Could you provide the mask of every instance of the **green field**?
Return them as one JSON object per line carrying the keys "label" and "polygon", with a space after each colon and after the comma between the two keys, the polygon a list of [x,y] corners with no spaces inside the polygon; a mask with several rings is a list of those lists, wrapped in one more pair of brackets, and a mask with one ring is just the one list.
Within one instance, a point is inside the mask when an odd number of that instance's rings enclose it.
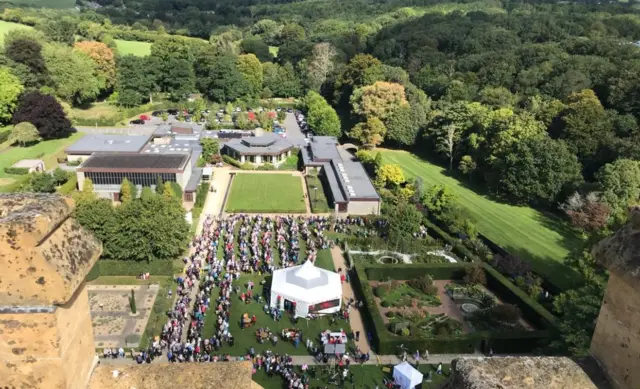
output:
{"label": "green field", "polygon": [[12,185],[19,181],[24,181],[27,176],[14,175],[10,175],[4,172],[4,167],[9,167],[18,161],[24,159],[43,159],[46,169],[53,169],[58,165],[57,160],[58,156],[63,156],[65,148],[74,143],[84,135],[83,133],[76,133],[67,138],[43,141],[35,145],[28,147],[22,147],[12,146],[0,152],[0,192],[11,191],[15,190]]}
{"label": "green field", "polygon": [[478,231],[511,253],[530,261],[535,270],[559,287],[566,288],[579,281],[577,273],[562,263],[568,252],[579,244],[579,239],[567,224],[557,218],[546,215],[529,207],[515,206],[495,201],[470,189],[459,181],[446,175],[443,168],[425,161],[415,155],[402,151],[381,150],[384,163],[400,164],[407,178],[422,177],[426,188],[437,184],[446,185],[456,193],[462,206],[466,208],[476,223]]}
{"label": "green field", "polygon": [[[69,9],[75,7],[75,0],[10,0],[10,4],[14,6],[13,8],[22,7],[47,8],[58,9]],[[1,0],[0,4],[2,4]]]}
{"label": "green field", "polygon": [[302,182],[300,177],[287,174],[264,174],[238,173],[232,181],[232,185],[224,212],[280,213],[284,212],[299,213],[304,213],[306,210],[302,187]]}
{"label": "green field", "polygon": [[5,34],[10,31],[16,29],[32,29],[32,27],[25,25],[16,23],[8,22],[0,20],[0,46],[3,46]]}
{"label": "green field", "polygon": [[115,39],[117,50],[120,55],[125,55],[146,56],[150,55],[151,49],[151,43],[149,42],[128,41],[126,40]]}

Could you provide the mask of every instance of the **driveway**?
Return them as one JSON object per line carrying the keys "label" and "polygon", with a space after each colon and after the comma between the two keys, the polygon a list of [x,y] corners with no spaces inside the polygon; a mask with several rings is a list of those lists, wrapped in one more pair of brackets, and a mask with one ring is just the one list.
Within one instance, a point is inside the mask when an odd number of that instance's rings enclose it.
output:
{"label": "driveway", "polygon": [[286,130],[287,138],[289,140],[297,146],[300,147],[305,147],[305,137],[301,130],[293,113],[287,113],[284,122],[284,126]]}

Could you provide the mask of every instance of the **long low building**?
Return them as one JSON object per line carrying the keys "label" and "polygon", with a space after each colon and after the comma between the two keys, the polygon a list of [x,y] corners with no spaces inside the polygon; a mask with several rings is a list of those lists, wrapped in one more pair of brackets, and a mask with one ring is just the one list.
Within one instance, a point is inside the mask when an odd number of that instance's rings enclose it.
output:
{"label": "long low building", "polygon": [[101,152],[111,153],[134,154],[140,153],[150,139],[150,135],[118,135],[96,134],[88,134],[64,150],[67,155],[68,162],[84,161],[89,158],[92,154]]}
{"label": "long low building", "polygon": [[380,214],[381,199],[361,163],[356,160],[347,150],[339,146],[338,140],[334,137],[324,136],[314,136],[301,151],[305,172],[308,173],[310,169],[316,169],[328,190],[327,196],[333,205],[335,212],[360,215],[373,214]]}

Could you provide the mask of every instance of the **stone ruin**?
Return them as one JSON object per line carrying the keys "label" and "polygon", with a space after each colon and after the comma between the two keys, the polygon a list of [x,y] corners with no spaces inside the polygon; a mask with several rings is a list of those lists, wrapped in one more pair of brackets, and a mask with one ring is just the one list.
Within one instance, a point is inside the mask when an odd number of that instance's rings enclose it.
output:
{"label": "stone ruin", "polygon": [[565,357],[494,357],[492,358],[476,358],[458,359],[453,361],[451,377],[440,389],[577,389],[597,389],[587,375],[576,363]]}
{"label": "stone ruin", "polygon": [[84,279],[101,254],[101,244],[71,217],[74,205],[71,199],[49,194],[26,194],[0,194],[0,288],[0,387],[14,389],[80,389],[86,386],[95,362],[95,354],[87,294],[84,288]]}
{"label": "stone ruin", "polygon": [[598,243],[593,250],[593,255],[598,262],[610,270],[610,275],[590,349],[591,353],[601,364],[607,372],[612,383],[617,389],[635,389],[640,388],[640,322],[640,207],[636,207],[630,210],[629,223],[612,236]]}

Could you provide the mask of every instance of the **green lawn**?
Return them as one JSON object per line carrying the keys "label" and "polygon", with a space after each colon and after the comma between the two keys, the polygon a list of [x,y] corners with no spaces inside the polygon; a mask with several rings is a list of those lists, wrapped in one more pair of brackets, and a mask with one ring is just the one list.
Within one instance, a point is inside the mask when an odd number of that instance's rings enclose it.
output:
{"label": "green lawn", "polygon": [[33,27],[17,23],[8,22],[0,20],[0,46],[3,46],[5,34],[10,31],[16,29],[32,29]]}
{"label": "green lawn", "polygon": [[149,42],[128,41],[126,40],[115,39],[117,50],[120,55],[125,55],[146,56],[150,55],[151,49],[151,43]]}
{"label": "green lawn", "polygon": [[[337,331],[341,329],[350,332],[349,322],[339,318],[334,325],[330,325],[327,317],[311,320],[299,319],[297,324],[292,323],[290,317],[285,314],[279,322],[275,321],[263,311],[264,301],[261,305],[254,300],[247,304],[242,302],[239,295],[232,294],[232,301],[230,321],[230,330],[235,339],[234,347],[224,346],[220,349],[220,353],[228,353],[234,356],[245,355],[252,346],[258,354],[268,349],[281,354],[287,353],[291,355],[309,355],[304,343],[308,337],[319,346],[319,334],[323,331],[329,329]],[[294,347],[292,342],[287,342],[280,337],[280,332],[286,328],[297,328],[303,331],[303,340],[298,349]],[[262,287],[259,282],[265,277],[257,274],[251,275],[246,274],[241,276],[239,280],[234,281],[234,285],[240,286],[242,291],[246,291],[246,285],[249,280],[253,280],[255,284],[254,293],[262,293]],[[275,348],[271,342],[258,343],[255,336],[255,331],[259,328],[267,328],[279,336],[279,340]],[[209,338],[216,330],[216,318],[215,311],[211,311],[207,315],[203,332],[203,337]],[[255,314],[257,319],[256,325],[248,328],[241,329],[239,324],[244,312],[250,317]],[[214,301],[219,297],[219,290],[215,289],[212,293],[212,303],[211,308],[215,309]],[[349,343],[348,348],[354,345]]]}
{"label": "green lawn", "polygon": [[303,194],[301,177],[297,176],[293,176],[289,174],[267,174],[237,173],[233,179],[231,190],[225,208],[225,212],[279,213],[283,212],[300,213],[304,213],[306,209]]}
{"label": "green lawn", "polygon": [[[343,387],[349,389],[353,388],[364,389],[384,388],[383,378],[392,379],[393,373],[393,365],[382,366],[370,365],[356,365],[352,364],[350,370],[353,374],[353,384],[349,377]],[[422,364],[417,369],[423,373],[426,382],[428,372],[432,372],[432,383],[423,382],[421,389],[437,389],[450,376],[450,365],[443,365],[443,375],[436,375],[437,365],[430,365]],[[283,385],[284,381],[279,375],[269,378],[264,370],[260,370],[253,375],[253,380],[265,389],[282,389],[287,387]],[[336,387],[328,384],[330,377],[325,366],[315,366],[316,371],[315,378],[311,378],[310,387],[313,388]],[[386,373],[381,370],[384,367],[388,368],[390,372]],[[301,373],[300,367],[296,367],[296,370]]]}
{"label": "green lawn", "polygon": [[324,190],[323,185],[319,177],[307,175],[305,179],[306,179],[307,190],[309,194],[310,198],[310,206],[313,213],[330,213],[332,210],[330,206]]}
{"label": "green lawn", "polygon": [[555,217],[546,215],[532,208],[521,206],[516,206],[498,202],[469,188],[463,183],[445,174],[445,169],[421,159],[416,155],[403,151],[380,150],[385,163],[400,164],[407,178],[422,177],[426,187],[438,184],[446,185],[455,192],[476,223],[478,231],[511,253],[530,261],[533,268],[557,286],[567,288],[580,281],[578,274],[562,263],[568,252],[579,244],[579,239],[567,224]]}
{"label": "green lawn", "polygon": [[67,138],[42,141],[32,146],[26,147],[12,146],[0,152],[0,192],[12,191],[14,189],[12,185],[18,181],[25,181],[26,175],[22,176],[18,175],[11,175],[4,172],[4,167],[9,167],[18,161],[24,159],[43,159],[46,168],[51,169],[57,166],[57,157],[62,157],[64,154],[64,149],[75,142],[83,136],[83,133],[76,133]]}

